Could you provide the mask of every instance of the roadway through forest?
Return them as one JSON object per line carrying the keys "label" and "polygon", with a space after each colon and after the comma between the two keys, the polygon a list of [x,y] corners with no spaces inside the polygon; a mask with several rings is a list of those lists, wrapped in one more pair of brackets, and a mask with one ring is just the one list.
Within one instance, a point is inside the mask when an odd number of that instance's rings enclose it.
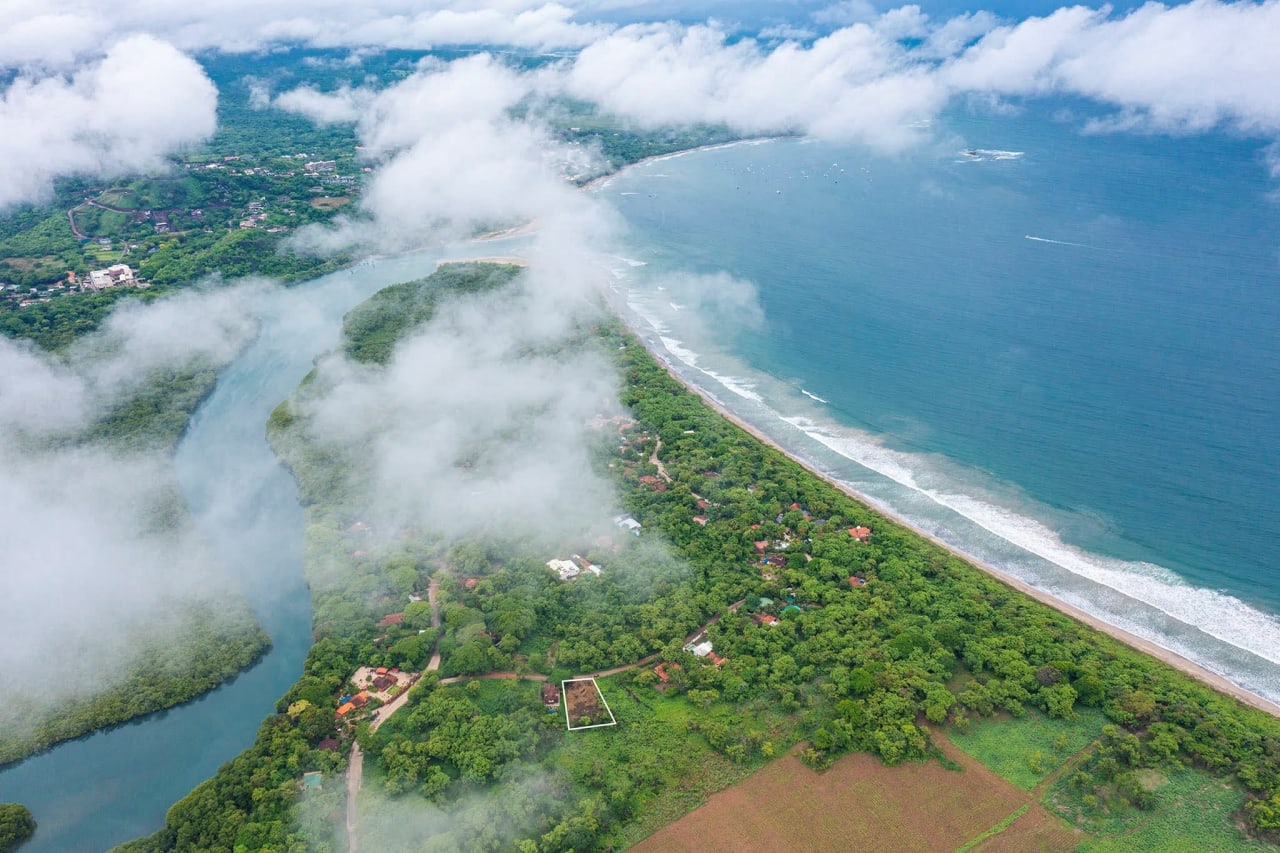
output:
{"label": "roadway through forest", "polygon": [[656,440],[654,449],[648,461],[655,466],[660,476],[669,483],[674,482],[672,478],[667,471],[665,466],[659,457],[659,453],[662,447],[662,442],[660,436]]}
{"label": "roadway through forest", "polygon": [[74,217],[74,212],[79,206],[78,204],[77,206],[67,210],[67,215],[72,233],[78,240],[85,240],[89,238],[79,230]]}
{"label": "roadway through forest", "polygon": [[[351,751],[347,776],[347,794],[346,825],[348,841],[348,853],[357,853],[357,828],[358,824],[357,797],[362,784],[363,768],[363,754],[358,743],[354,743]],[[411,689],[407,689],[381,709],[377,718],[370,723],[370,730],[375,731],[400,708],[407,702]],[[433,577],[428,588],[428,599],[431,610],[431,623],[434,628],[439,628],[441,623],[438,600],[439,581]],[[437,639],[431,658],[423,672],[437,671],[441,661]]]}
{"label": "roadway through forest", "polygon": [[[357,853],[357,796],[361,787],[363,771],[363,754],[357,742],[352,748],[349,763],[347,782],[348,792],[346,823],[349,853]],[[439,679],[438,684],[453,684],[480,679],[495,680],[508,679],[546,682],[550,676],[537,673],[524,674],[507,671],[480,674],[455,676]],[[646,666],[658,659],[660,653],[653,653],[632,663],[581,675],[578,678],[604,678],[629,670]],[[409,694],[407,690],[383,708],[378,718],[369,725],[373,732],[407,701]],[[431,608],[432,627],[439,628],[441,623],[437,598],[439,582],[433,577],[428,588],[428,598]],[[436,648],[424,672],[438,671],[441,661],[437,639]],[[721,619],[721,614],[713,617],[687,638],[686,643],[702,633]],[[744,603],[745,599],[729,606],[728,612],[734,612]]]}

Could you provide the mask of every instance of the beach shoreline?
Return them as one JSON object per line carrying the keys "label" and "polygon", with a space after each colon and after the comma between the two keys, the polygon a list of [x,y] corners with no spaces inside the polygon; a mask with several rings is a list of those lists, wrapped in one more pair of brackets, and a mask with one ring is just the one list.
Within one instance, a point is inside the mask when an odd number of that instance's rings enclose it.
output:
{"label": "beach shoreline", "polygon": [[442,265],[467,263],[480,264],[493,264],[526,267],[530,264],[527,259],[519,256],[488,256],[486,257],[463,257],[455,258],[451,257],[443,259],[437,264],[437,268]]}
{"label": "beach shoreline", "polygon": [[[733,424],[847,495],[1010,587],[1138,651],[1149,655],[1196,679],[1217,691],[1280,719],[1280,705],[1239,685],[1174,651],[1119,627],[947,543],[843,482],[784,449],[777,441],[726,408],[706,391],[677,372],[666,358],[645,340],[643,331],[636,328],[626,314],[625,307],[615,304],[606,285],[601,291],[606,303],[641,343],[676,381],[700,398],[702,402]],[[584,183],[580,189],[587,190],[604,186],[623,173],[638,166],[698,152],[789,138],[775,135],[717,143],[645,158]]]}
{"label": "beach shoreline", "polygon": [[770,135],[766,136],[750,137],[725,142],[713,143],[651,156],[626,164],[611,172],[595,177],[580,185],[580,189],[586,191],[604,186],[627,171],[652,163],[684,156],[699,152],[718,150],[750,144],[760,144],[790,138],[798,138],[793,135]]}
{"label": "beach shoreline", "polygon": [[1280,719],[1280,705],[1241,686],[1178,653],[1112,624],[983,561],[942,540],[836,478],[788,451],[762,430],[726,408],[704,389],[680,375],[665,357],[646,342],[641,331],[615,305],[615,312],[633,335],[680,385],[698,396],[703,403],[732,424],[860,503],[896,524],[927,540],[1006,585],[1055,610],[1134,649],[1157,659],[1219,692]]}

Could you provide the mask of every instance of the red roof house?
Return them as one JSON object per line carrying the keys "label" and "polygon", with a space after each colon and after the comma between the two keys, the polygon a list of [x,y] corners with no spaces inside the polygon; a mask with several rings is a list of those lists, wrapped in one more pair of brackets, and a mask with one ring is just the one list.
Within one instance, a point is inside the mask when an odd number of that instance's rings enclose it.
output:
{"label": "red roof house", "polygon": [[390,614],[384,617],[377,623],[377,627],[388,627],[401,624],[404,619],[404,612]]}
{"label": "red roof house", "polygon": [[850,528],[848,530],[849,535],[860,542],[865,542],[869,541],[872,532],[869,528],[861,526]]}
{"label": "red roof house", "polygon": [[669,664],[664,662],[656,666],[653,671],[657,674],[658,678],[664,683],[669,681],[670,675],[667,668],[675,669],[679,669],[682,667],[678,664]]}

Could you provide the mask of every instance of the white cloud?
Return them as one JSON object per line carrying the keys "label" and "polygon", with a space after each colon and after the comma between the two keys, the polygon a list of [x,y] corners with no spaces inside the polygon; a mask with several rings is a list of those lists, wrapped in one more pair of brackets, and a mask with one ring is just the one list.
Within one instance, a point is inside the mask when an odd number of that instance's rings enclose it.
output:
{"label": "white cloud", "polygon": [[[638,24],[620,29],[593,21],[593,15],[615,13],[617,3],[590,0],[574,6],[543,0],[435,0],[424,5],[408,0],[378,0],[354,6],[342,0],[279,0],[250,8],[243,0],[159,6],[146,0],[123,0],[107,16],[74,0],[0,6],[0,66],[62,66],[120,35],[148,31],[185,49],[251,50],[282,41],[351,49],[418,48],[461,43],[506,44],[539,50],[583,48],[582,56],[570,63],[568,90],[643,122],[723,121],[751,133],[786,129],[840,135],[893,148],[914,139],[907,127],[937,112],[953,95],[1033,96],[1069,92],[1117,106],[1118,114],[1097,127],[1198,130],[1225,123],[1249,132],[1273,133],[1280,123],[1276,36],[1280,29],[1280,1],[1227,3],[1200,0],[1171,8],[1153,3],[1124,15],[1076,6],[998,28],[995,16],[986,11],[934,19],[912,4],[882,12],[865,0],[845,0],[812,13],[813,22],[839,28],[805,48],[810,34],[793,23],[773,26],[760,35],[775,47],[729,38],[721,25]],[[347,121],[363,108],[363,89],[323,95],[303,89],[280,96],[280,106],[325,121]]]}
{"label": "white cloud", "polygon": [[573,8],[544,0],[502,0],[493,4],[469,0],[415,2],[411,0],[370,0],[360,4],[339,0],[274,0],[268,3],[250,3],[245,0],[208,0],[198,3],[156,3],[151,0],[117,0],[101,11],[79,0],[48,0],[28,3],[11,1],[0,5],[0,68],[33,62],[65,64],[96,50],[101,42],[129,34],[150,33],[188,51],[211,49],[247,52],[285,41],[319,47],[386,47],[423,49],[441,45],[464,44],[511,45],[535,49],[574,47],[588,43],[607,28],[575,20]]}
{"label": "white cloud", "polygon": [[723,122],[745,132],[797,131],[849,139],[894,148],[914,139],[913,124],[937,111],[947,95],[927,71],[900,44],[868,25],[858,24],[838,30],[808,46],[787,42],[768,52],[751,40],[732,42],[724,31],[713,27],[629,27],[584,49],[567,73],[565,87],[571,95],[597,101],[607,109],[651,125],[702,121]]}
{"label": "white cloud", "polygon": [[148,36],[134,36],[116,43],[101,60],[80,69],[72,76],[23,74],[0,95],[0,207],[46,197],[56,176],[71,174],[115,174],[159,168],[169,152],[207,137],[215,128],[216,90],[199,65],[169,45]]}
{"label": "white cloud", "polygon": [[874,23],[875,29],[888,38],[895,40],[924,38],[929,32],[929,17],[916,5],[908,5],[885,11]]}
{"label": "white cloud", "polygon": [[817,20],[851,22],[807,46],[787,41],[770,49],[750,40],[736,40],[718,26],[636,25],[618,30],[584,49],[566,72],[566,91],[646,124],[719,121],[746,132],[795,131],[854,140],[890,148],[908,144],[917,137],[911,126],[934,115],[955,96],[989,98],[1066,94],[1084,96],[1119,108],[1116,116],[1091,124],[1093,130],[1141,128],[1175,132],[1200,131],[1224,124],[1246,132],[1273,134],[1280,128],[1280,51],[1274,47],[1280,30],[1280,0],[1258,4],[1199,0],[1172,8],[1153,3],[1116,18],[1108,9],[1062,8],[1048,16],[1000,26],[991,13],[979,12],[937,21],[912,4],[873,16],[858,2],[839,4],[814,15]]}
{"label": "white cloud", "polygon": [[210,293],[192,293],[150,305],[125,303],[111,315],[101,331],[82,340],[63,358],[0,338],[0,426],[7,438],[0,446],[0,538],[5,542],[4,593],[0,598],[0,616],[10,633],[0,652],[0,683],[10,690],[27,682],[32,671],[41,671],[49,689],[31,695],[38,703],[51,703],[71,695],[85,695],[108,685],[128,670],[139,634],[149,631],[151,638],[178,627],[164,622],[175,601],[226,589],[224,570],[213,561],[203,541],[190,528],[156,529],[155,512],[174,496],[172,467],[165,454],[92,445],[70,446],[68,441],[124,400],[156,369],[172,369],[198,359],[222,365],[251,338],[256,327],[246,307],[255,290],[242,287]]}
{"label": "white cloud", "polygon": [[914,52],[918,55],[933,58],[943,58],[957,54],[975,39],[991,31],[998,23],[997,17],[990,12],[981,11],[973,13],[968,13],[946,20],[931,30],[928,34],[925,43]]}
{"label": "white cloud", "polygon": [[500,118],[531,91],[532,79],[507,67],[486,53],[448,63],[427,61],[419,72],[379,94],[361,118],[359,129],[363,144],[376,152],[387,152],[405,148],[434,133],[450,127],[475,121],[492,121]]}
{"label": "white cloud", "polygon": [[788,24],[779,24],[762,29],[759,34],[760,39],[769,40],[807,41],[816,37],[817,33],[812,30]]}
{"label": "white cloud", "polygon": [[332,388],[312,412],[311,428],[321,441],[361,447],[372,503],[363,514],[383,529],[411,526],[456,538],[488,533],[515,540],[550,541],[606,525],[615,502],[611,489],[592,472],[588,419],[616,404],[616,378],[598,355],[546,350],[569,339],[575,321],[598,311],[578,294],[576,309],[567,314],[562,309],[574,303],[561,282],[533,272],[524,287],[497,296],[463,300],[446,308],[436,320],[399,346],[387,369],[366,369],[336,357],[323,363],[318,383]]}
{"label": "white cloud", "polygon": [[564,180],[564,167],[587,153],[558,142],[536,123],[511,119],[507,112],[533,91],[535,76],[516,72],[484,54],[445,64],[431,61],[419,72],[370,99],[356,125],[367,154],[380,162],[361,197],[360,210],[364,218],[343,223],[338,229],[316,228],[302,230],[296,238],[300,246],[320,251],[355,243],[394,248],[468,235],[479,228],[496,227],[567,214],[593,203]]}
{"label": "white cloud", "polygon": [[842,26],[873,21],[879,14],[875,6],[868,0],[843,0],[813,12],[811,16],[814,21],[821,24],[831,24]]}
{"label": "white cloud", "polygon": [[28,17],[18,13],[18,3],[0,8],[0,67],[23,67],[64,68],[72,66],[79,57],[98,50],[102,39],[110,34],[110,28],[106,21],[96,15],[67,12],[43,13],[29,5],[25,11],[35,12]]}
{"label": "white cloud", "polygon": [[1062,9],[1049,16],[995,29],[941,72],[948,85],[964,91],[993,91],[1006,94],[1036,94],[1063,92],[1092,98],[1121,108],[1121,115],[1096,127],[1121,129],[1141,126],[1164,131],[1202,131],[1223,123],[1247,132],[1274,133],[1280,129],[1280,71],[1280,2],[1234,3],[1198,0],[1175,8],[1152,2],[1119,19],[1082,7]]}
{"label": "white cloud", "polygon": [[344,86],[330,92],[322,92],[310,86],[302,86],[271,98],[258,95],[259,89],[251,90],[251,97],[255,97],[261,106],[269,105],[281,110],[302,115],[320,125],[355,122],[374,99],[375,93],[369,88]]}

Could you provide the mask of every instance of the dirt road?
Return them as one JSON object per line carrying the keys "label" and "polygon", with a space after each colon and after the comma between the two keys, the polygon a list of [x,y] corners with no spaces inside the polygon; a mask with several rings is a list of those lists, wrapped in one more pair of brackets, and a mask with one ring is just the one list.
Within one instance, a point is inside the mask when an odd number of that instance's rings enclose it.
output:
{"label": "dirt road", "polygon": [[[352,745],[347,774],[347,795],[346,826],[348,841],[348,853],[357,853],[357,827],[358,823],[357,800],[362,783],[363,767],[363,755],[358,743]],[[377,719],[371,722],[370,729],[374,732],[408,701],[410,690],[407,689],[379,710]],[[437,598],[439,583],[433,576],[428,588],[428,599],[431,609],[431,623],[434,628],[440,627],[441,620]],[[435,671],[440,667],[441,657],[438,651],[433,651],[430,661],[424,671]]]}

